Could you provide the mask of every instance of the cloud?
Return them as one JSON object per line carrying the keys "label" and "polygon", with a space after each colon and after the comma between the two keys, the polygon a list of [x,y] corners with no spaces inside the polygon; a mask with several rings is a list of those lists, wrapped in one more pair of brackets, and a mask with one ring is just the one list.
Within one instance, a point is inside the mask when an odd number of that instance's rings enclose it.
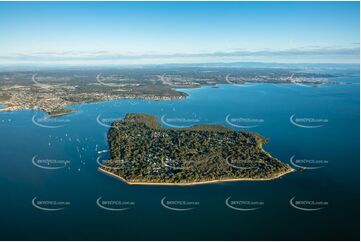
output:
{"label": "cloud", "polygon": [[220,51],[216,52],[190,53],[148,53],[144,54],[130,53],[113,53],[106,51],[95,51],[91,52],[79,51],[53,52],[38,52],[27,54],[22,54],[16,53],[4,55],[0,55],[0,63],[81,63],[85,64],[90,63],[136,63],[140,64],[147,63],[163,63],[188,62],[190,63],[200,61],[263,61],[286,62],[333,63],[359,63],[360,51],[360,47],[350,48],[324,48],[315,46],[311,48],[306,48],[279,50],[259,50],[255,51],[247,50]]}

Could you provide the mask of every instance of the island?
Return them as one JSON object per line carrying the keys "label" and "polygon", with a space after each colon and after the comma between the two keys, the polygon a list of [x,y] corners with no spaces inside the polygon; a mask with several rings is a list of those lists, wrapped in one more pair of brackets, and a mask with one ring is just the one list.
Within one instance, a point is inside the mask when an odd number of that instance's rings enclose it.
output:
{"label": "island", "polygon": [[191,185],[232,181],[245,181],[272,180],[294,171],[290,166],[273,157],[261,147],[267,143],[267,139],[259,135],[243,131],[237,131],[223,126],[213,125],[200,125],[184,128],[166,128],[161,126],[156,116],[145,114],[127,114],[124,119],[113,122],[107,135],[110,151],[110,158],[104,161],[99,168],[100,171],[118,178],[129,184],[156,185]]}

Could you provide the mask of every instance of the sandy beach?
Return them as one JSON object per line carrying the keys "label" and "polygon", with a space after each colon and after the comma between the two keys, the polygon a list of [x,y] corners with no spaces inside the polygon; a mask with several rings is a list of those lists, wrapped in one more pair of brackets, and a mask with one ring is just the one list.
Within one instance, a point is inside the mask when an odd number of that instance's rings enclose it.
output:
{"label": "sandy beach", "polygon": [[115,178],[119,179],[129,185],[143,185],[164,186],[189,186],[206,184],[219,183],[227,182],[248,181],[268,181],[280,178],[282,176],[292,172],[296,170],[291,168],[286,172],[277,175],[277,176],[270,178],[239,178],[229,179],[213,180],[197,182],[185,183],[164,183],[144,182],[130,182],[124,179],[124,178],[105,170],[99,166],[98,170],[106,174]]}

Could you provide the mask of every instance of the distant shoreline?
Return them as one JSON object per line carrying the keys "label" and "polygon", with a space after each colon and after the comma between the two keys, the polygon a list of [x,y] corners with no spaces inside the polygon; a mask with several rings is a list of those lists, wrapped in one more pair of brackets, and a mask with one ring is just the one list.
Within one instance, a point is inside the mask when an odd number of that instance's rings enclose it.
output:
{"label": "distant shoreline", "polygon": [[[197,89],[206,87],[215,88],[219,88],[219,85],[233,85],[227,82],[225,83],[215,83],[215,85],[206,85],[183,87],[172,87],[172,89],[179,93],[176,95],[171,96],[153,95],[145,95],[129,94],[125,96],[118,96],[113,98],[107,99],[103,99],[87,101],[81,101],[65,104],[67,105],[62,106],[62,110],[50,110],[46,107],[40,108],[26,107],[20,106],[17,104],[11,103],[10,99],[6,99],[0,100],[0,105],[4,105],[4,107],[0,107],[0,112],[5,112],[20,111],[29,110],[42,111],[46,113],[50,117],[59,117],[78,112],[78,110],[72,110],[70,107],[74,105],[85,104],[95,104],[103,102],[121,100],[134,100],[138,99],[142,100],[163,101],[171,101],[178,100],[187,99],[188,93],[182,91],[189,89]],[[281,82],[277,81],[273,82],[266,82],[249,82],[257,84],[271,83],[276,85],[281,84],[302,84],[300,85],[309,84],[321,85],[324,84],[352,84],[347,82],[329,82],[315,83],[311,83],[307,81],[293,82]],[[55,114],[50,114],[53,112]],[[245,84],[243,83],[238,85]]]}
{"label": "distant shoreline", "polygon": [[31,111],[40,111],[45,113],[50,117],[59,117],[79,112],[79,110],[75,110],[70,108],[75,105],[88,104],[97,104],[107,102],[116,101],[131,100],[135,100],[139,99],[140,100],[163,101],[170,101],[186,99],[187,95],[185,96],[172,96],[168,97],[168,96],[145,97],[136,97],[138,96],[131,97],[120,97],[112,99],[106,100],[101,100],[86,102],[79,102],[71,103],[67,105],[65,105],[63,110],[60,111],[62,112],[56,113],[58,112],[53,113],[51,113],[55,111],[52,111],[41,108],[24,108],[17,106],[13,105],[7,101],[0,101],[0,105],[3,105],[2,107],[0,106],[0,112],[26,111],[30,110]]}
{"label": "distant shoreline", "polygon": [[54,113],[49,112],[43,109],[35,109],[19,108],[14,108],[11,106],[6,105],[8,104],[4,104],[0,102],[0,105],[2,105],[5,107],[0,107],[0,112],[8,112],[25,111],[37,111],[44,112],[47,116],[52,117],[58,117],[67,115],[79,112],[79,110],[67,109],[66,108],[64,112]]}
{"label": "distant shoreline", "polygon": [[295,171],[295,169],[291,168],[286,172],[281,173],[273,177],[269,178],[239,178],[225,179],[217,180],[201,181],[197,182],[181,183],[170,183],[164,182],[166,183],[144,182],[130,182],[125,179],[124,178],[113,173],[105,170],[101,167],[98,167],[98,170],[103,173],[113,177],[120,180],[129,185],[137,185],[158,186],[188,186],[201,185],[219,183],[229,182],[244,181],[268,181],[277,179],[287,174]]}

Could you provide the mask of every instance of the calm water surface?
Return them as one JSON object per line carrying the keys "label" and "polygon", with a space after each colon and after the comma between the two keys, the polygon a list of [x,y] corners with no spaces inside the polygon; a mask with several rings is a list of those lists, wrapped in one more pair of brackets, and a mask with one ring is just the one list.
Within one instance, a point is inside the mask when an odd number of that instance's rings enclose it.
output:
{"label": "calm water surface", "polygon": [[[352,83],[345,85],[324,85],[316,87],[266,84],[243,86],[222,85],[217,88],[205,87],[197,89],[183,90],[190,94],[186,100],[166,101],[125,100],[71,106],[80,112],[57,118],[54,122],[41,120],[45,113],[38,111],[20,111],[0,114],[0,187],[1,191],[0,210],[1,239],[60,240],[72,239],[77,240],[219,240],[311,240],[359,239],[359,172],[360,166],[359,145],[359,76],[333,79]],[[308,167],[323,166],[320,168],[294,172],[274,181],[260,182],[239,182],[186,187],[130,186],[99,172],[96,159],[101,155],[105,160],[109,153],[97,151],[107,150],[106,133],[108,129],[107,122],[123,118],[125,113],[153,113],[171,125],[184,126],[202,123],[224,125],[236,129],[240,126],[253,126],[244,130],[258,133],[270,139],[264,148],[274,156],[289,164],[292,156],[296,164]],[[126,211],[110,211],[100,208],[96,202],[99,197],[103,200],[129,201],[132,205]],[[190,211],[174,211],[161,206],[161,199],[197,202]],[[233,201],[258,201],[257,209],[249,211],[233,210],[224,203],[228,197]],[[46,211],[32,206],[32,200],[66,202],[61,211]],[[48,161],[69,162],[64,169],[44,169],[33,164],[42,160]],[[298,201],[322,202],[320,206],[297,204],[302,208],[321,208],[316,211],[307,211],[294,208],[289,203],[294,196],[294,205]],[[323,125],[317,128],[302,128],[291,123],[290,118],[297,124],[308,126]],[[41,204],[43,208],[54,208],[46,204]]]}

